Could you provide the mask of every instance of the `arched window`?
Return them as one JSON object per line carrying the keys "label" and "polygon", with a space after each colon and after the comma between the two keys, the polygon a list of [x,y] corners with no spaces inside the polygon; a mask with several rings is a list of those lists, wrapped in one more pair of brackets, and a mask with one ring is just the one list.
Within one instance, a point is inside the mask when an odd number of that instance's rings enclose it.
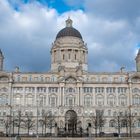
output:
{"label": "arched window", "polygon": [[33,105],[33,96],[30,94],[29,93],[26,97],[26,105]]}
{"label": "arched window", "polygon": [[110,120],[109,123],[109,127],[115,127],[115,120]]}
{"label": "arched window", "polygon": [[16,105],[20,105],[21,103],[21,96],[19,94],[15,96],[14,99],[14,104]]}
{"label": "arched window", "polygon": [[92,102],[92,97],[90,95],[86,95],[84,98],[84,105],[87,106],[91,106]]}
{"label": "arched window", "polygon": [[111,110],[108,110],[108,116],[111,116]]}
{"label": "arched window", "polygon": [[53,107],[57,106],[57,96],[55,95],[51,95],[49,98],[49,104],[52,108]]}
{"label": "arched window", "polygon": [[45,77],[45,81],[48,82],[50,81],[50,77]]}
{"label": "arched window", "polygon": [[1,92],[5,93],[9,91],[8,90],[6,87],[4,87],[0,89],[0,93]]}
{"label": "arched window", "polygon": [[111,106],[115,105],[115,97],[113,95],[109,95],[107,99],[107,104]]}
{"label": "arched window", "polygon": [[0,104],[2,105],[6,105],[8,102],[8,96],[6,95],[1,95],[0,98]]}
{"label": "arched window", "polygon": [[8,81],[8,77],[6,76],[2,76],[1,78],[0,76],[0,81]]}
{"label": "arched window", "polygon": [[113,116],[116,116],[117,114],[117,112],[115,110],[113,113]]}
{"label": "arched window", "polygon": [[135,88],[131,91],[134,93],[140,93],[140,90],[137,88]]}
{"label": "arched window", "polygon": [[126,127],[127,125],[127,120],[125,119],[121,121],[121,127]]}
{"label": "arched window", "polygon": [[140,103],[140,96],[139,95],[135,95],[132,97],[132,101],[133,105],[139,105]]}
{"label": "arched window", "polygon": [[124,106],[127,104],[127,97],[124,95],[120,95],[119,98],[119,105]]}
{"label": "arched window", "polygon": [[70,106],[74,106],[75,104],[75,96],[71,95],[69,95],[65,97],[65,105]]}
{"label": "arched window", "polygon": [[96,104],[100,106],[102,106],[104,103],[104,97],[102,95],[98,95],[97,97],[96,95]]}

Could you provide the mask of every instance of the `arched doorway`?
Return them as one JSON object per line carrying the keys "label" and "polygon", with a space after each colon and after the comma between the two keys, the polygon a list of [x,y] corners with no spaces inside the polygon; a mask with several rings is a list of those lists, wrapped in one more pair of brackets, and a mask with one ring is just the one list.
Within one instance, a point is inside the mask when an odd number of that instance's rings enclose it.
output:
{"label": "arched doorway", "polygon": [[65,115],[65,128],[67,133],[72,134],[76,133],[77,123],[77,113],[73,110],[68,110]]}

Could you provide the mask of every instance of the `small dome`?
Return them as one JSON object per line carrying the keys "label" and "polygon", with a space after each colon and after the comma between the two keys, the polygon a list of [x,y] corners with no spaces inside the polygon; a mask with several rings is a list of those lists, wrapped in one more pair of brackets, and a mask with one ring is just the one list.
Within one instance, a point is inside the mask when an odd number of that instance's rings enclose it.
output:
{"label": "small dome", "polygon": [[60,38],[61,37],[70,36],[77,37],[81,39],[82,39],[82,37],[79,31],[72,27],[72,21],[69,17],[66,21],[66,27],[59,31],[56,37],[56,39]]}
{"label": "small dome", "polygon": [[58,33],[56,37],[56,39],[61,37],[68,36],[78,37],[78,38],[82,39],[82,37],[79,31],[72,27],[66,27],[64,28],[58,32]]}

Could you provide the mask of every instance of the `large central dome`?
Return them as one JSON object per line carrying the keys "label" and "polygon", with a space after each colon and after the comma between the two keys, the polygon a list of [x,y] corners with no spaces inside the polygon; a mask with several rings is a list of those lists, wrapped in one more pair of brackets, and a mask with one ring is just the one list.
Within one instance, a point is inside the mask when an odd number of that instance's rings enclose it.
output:
{"label": "large central dome", "polygon": [[59,31],[56,37],[56,39],[67,36],[77,37],[81,39],[82,39],[82,37],[79,31],[72,27],[72,21],[69,17],[66,21],[66,27]]}

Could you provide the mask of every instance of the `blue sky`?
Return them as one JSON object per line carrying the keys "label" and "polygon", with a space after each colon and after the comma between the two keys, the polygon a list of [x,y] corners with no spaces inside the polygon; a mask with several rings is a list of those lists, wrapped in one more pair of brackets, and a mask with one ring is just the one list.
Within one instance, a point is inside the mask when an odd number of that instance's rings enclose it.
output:
{"label": "blue sky", "polygon": [[120,67],[125,66],[128,71],[135,71],[135,60],[136,54],[140,46],[140,10],[139,6],[140,4],[140,0],[134,0],[136,1],[128,0],[61,0],[0,0],[0,47],[5,57],[4,64],[5,70],[10,71],[14,70],[14,66],[19,66],[22,71],[30,71],[45,72],[50,70],[50,66],[51,58],[50,53],[51,45],[55,39],[56,36],[59,31],[60,30],[65,27],[65,21],[69,15],[73,21],[73,26],[81,32],[83,39],[87,45],[89,51],[88,56],[88,63],[90,71],[100,71],[98,72],[107,71],[119,71]]}
{"label": "blue sky", "polygon": [[[56,9],[59,14],[60,12],[60,14],[67,11],[73,10],[77,10],[79,9],[84,10],[84,6],[83,6],[81,2],[82,2],[82,0],[81,1],[80,3],[80,0],[77,0],[77,2],[75,2],[72,0],[69,2],[65,0],[20,0],[22,1],[18,0],[9,0],[9,2],[13,7],[14,9],[19,10],[20,10],[20,6],[21,2],[23,4],[29,4],[35,2],[40,4],[44,6],[44,7],[47,6],[47,7]],[[70,3],[71,1],[71,5]]]}

